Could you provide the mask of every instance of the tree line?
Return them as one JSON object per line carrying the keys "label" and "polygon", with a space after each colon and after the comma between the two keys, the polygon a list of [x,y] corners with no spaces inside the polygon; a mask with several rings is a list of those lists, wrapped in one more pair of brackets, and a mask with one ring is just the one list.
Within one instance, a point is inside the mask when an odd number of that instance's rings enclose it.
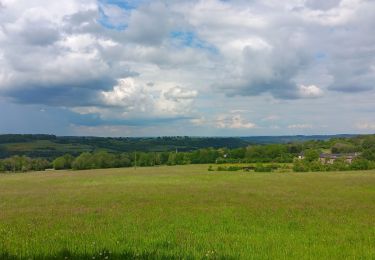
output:
{"label": "tree line", "polygon": [[[15,172],[41,170],[52,168],[57,170],[64,169],[72,169],[79,170],[86,169],[115,168],[120,167],[170,165],[203,164],[248,163],[294,163],[293,169],[296,171],[315,171],[334,170],[367,169],[375,168],[374,164],[375,160],[375,135],[369,135],[350,138],[338,138],[326,141],[310,141],[298,143],[259,145],[252,145],[232,149],[226,148],[204,148],[191,151],[180,151],[176,150],[161,152],[111,152],[104,150],[100,150],[92,152],[84,152],[78,155],[66,154],[50,160],[39,158],[31,158],[24,156],[14,156],[0,160],[0,172]],[[359,152],[360,156],[353,161],[350,165],[344,161],[339,159],[332,164],[323,164],[319,162],[319,154],[323,152],[340,153],[346,153]],[[302,160],[295,160],[303,152],[306,158]]]}
{"label": "tree line", "polygon": [[263,145],[232,149],[224,148],[217,149],[211,148],[206,148],[188,152],[171,151],[169,152],[143,152],[121,153],[110,153],[106,151],[91,152],[85,152],[76,157],[69,155],[60,156],[51,163],[55,169],[76,169],[74,170],[88,169],[109,168],[138,166],[141,167],[147,166],[170,165],[205,164],[213,163],[217,164],[228,163],[276,162],[281,163],[289,163],[293,162],[293,158],[298,154],[299,150],[291,146],[276,144],[278,145]]}
{"label": "tree line", "polygon": [[48,160],[41,158],[32,158],[34,159],[24,156],[20,156],[16,155],[18,156],[12,156],[12,157],[0,160],[0,172],[18,172],[37,171],[41,171],[46,169],[51,168],[52,164]]}

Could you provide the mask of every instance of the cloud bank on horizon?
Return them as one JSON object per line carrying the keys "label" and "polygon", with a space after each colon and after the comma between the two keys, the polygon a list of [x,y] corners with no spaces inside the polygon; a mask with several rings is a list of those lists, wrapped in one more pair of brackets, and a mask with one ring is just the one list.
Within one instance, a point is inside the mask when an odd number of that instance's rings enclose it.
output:
{"label": "cloud bank on horizon", "polygon": [[0,132],[38,132],[68,135],[138,136],[173,135],[258,135],[336,133],[370,133],[375,131],[375,18],[375,2],[370,0],[291,0],[287,1],[203,0],[155,0],[67,0],[63,2],[39,0],[0,0],[0,122]]}

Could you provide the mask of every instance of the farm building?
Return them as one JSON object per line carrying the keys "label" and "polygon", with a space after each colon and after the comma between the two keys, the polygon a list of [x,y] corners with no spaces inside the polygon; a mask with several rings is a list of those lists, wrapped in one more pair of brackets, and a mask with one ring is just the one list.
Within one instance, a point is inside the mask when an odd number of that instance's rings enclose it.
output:
{"label": "farm building", "polygon": [[333,164],[335,160],[339,159],[343,159],[347,162],[350,163],[360,154],[356,153],[353,153],[349,154],[320,154],[320,155],[319,159],[321,163],[326,164]]}

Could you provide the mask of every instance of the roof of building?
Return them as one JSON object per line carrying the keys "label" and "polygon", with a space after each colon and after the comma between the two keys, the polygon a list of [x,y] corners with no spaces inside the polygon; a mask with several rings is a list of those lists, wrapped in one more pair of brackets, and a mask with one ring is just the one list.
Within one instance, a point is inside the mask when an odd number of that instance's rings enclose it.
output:
{"label": "roof of building", "polygon": [[320,158],[328,158],[333,159],[345,157],[343,158],[353,158],[358,156],[358,153],[347,153],[345,154],[320,154]]}

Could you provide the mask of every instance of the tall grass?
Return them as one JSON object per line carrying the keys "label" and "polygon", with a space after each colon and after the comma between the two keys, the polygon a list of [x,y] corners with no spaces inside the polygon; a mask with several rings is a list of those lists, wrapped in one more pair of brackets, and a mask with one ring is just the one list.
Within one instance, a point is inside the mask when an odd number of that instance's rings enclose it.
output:
{"label": "tall grass", "polygon": [[79,171],[67,171],[5,175],[0,175],[0,259],[203,259],[283,259],[287,258],[302,259],[375,259],[375,171],[328,173],[246,173],[207,172],[207,165],[191,165],[187,166]]}

